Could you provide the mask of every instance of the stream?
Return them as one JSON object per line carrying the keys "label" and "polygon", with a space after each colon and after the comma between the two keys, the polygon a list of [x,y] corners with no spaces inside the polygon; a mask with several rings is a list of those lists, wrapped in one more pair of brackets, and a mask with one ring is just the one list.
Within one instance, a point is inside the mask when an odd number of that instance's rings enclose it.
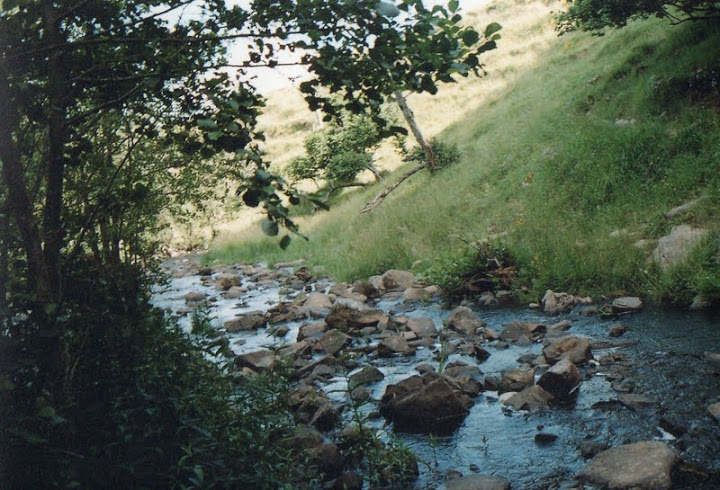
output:
{"label": "stream", "polygon": [[[584,488],[574,478],[593,455],[606,448],[639,441],[665,441],[683,459],[673,478],[675,489],[720,489],[720,422],[708,414],[708,406],[720,400],[720,364],[705,352],[720,352],[720,315],[717,311],[692,312],[646,307],[642,311],[617,318],[605,318],[591,308],[576,307],[570,312],[550,317],[538,309],[499,307],[479,307],[470,301],[467,306],[496,333],[512,322],[539,323],[549,326],[565,320],[570,322],[568,333],[591,340],[593,360],[582,369],[583,379],[574,405],[533,412],[516,411],[501,402],[497,391],[481,391],[463,422],[451,435],[434,437],[421,434],[395,433],[418,456],[420,474],[413,488],[424,489],[443,488],[449,472],[501,476],[509,481],[514,489],[557,489]],[[333,285],[329,279],[297,278],[297,264],[268,270],[260,265],[214,268],[210,270],[199,267],[195,256],[171,258],[164,264],[172,276],[167,285],[157,287],[152,299],[155,306],[168,310],[188,332],[193,305],[187,301],[188,292],[205,298],[217,327],[245,312],[267,311],[282,302],[290,302],[311,291],[328,292]],[[372,348],[380,341],[369,336],[367,353],[359,359],[358,368],[369,364],[378,368],[385,378],[367,387],[373,401],[382,398],[387,386],[418,373],[417,367],[423,364],[439,367],[440,337],[431,345],[417,347],[413,356],[377,357]],[[485,378],[500,377],[504,371],[520,367],[519,357],[525,360],[540,356],[543,346],[540,341],[515,343],[496,340],[483,344],[491,356],[483,362],[458,351],[447,355],[445,365],[460,362],[479,367]],[[318,319],[299,319],[247,331],[225,333],[236,356],[296,342],[300,326]],[[370,304],[388,314],[432,319],[439,332],[451,312],[437,295],[426,301],[404,302],[401,292],[370,300]],[[342,404],[348,377],[340,373],[315,382],[338,405]],[[243,294],[230,297],[217,286],[217,278],[229,271],[239,275],[236,291]],[[393,430],[381,416],[371,422],[378,429]],[[625,333],[610,335],[611,327],[622,323]],[[270,335],[278,327],[288,330],[284,336]],[[368,414],[377,409],[375,402],[364,406]],[[622,393],[642,395],[623,399]]]}

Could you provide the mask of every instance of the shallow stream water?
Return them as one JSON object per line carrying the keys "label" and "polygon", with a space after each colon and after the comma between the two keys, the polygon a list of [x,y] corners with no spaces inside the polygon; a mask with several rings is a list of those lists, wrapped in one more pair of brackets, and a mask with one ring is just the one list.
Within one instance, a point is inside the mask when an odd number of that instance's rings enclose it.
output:
{"label": "shallow stream water", "polygon": [[[707,406],[720,400],[720,366],[705,358],[705,351],[720,352],[720,314],[666,310],[652,308],[618,319],[604,319],[597,315],[586,315],[580,310],[550,318],[538,310],[502,308],[484,309],[468,304],[488,326],[498,332],[513,321],[553,324],[561,320],[571,320],[570,333],[593,340],[593,355],[596,360],[616,355],[628,361],[631,391],[648,396],[652,403],[632,408],[620,403],[601,361],[586,372],[574,406],[533,413],[513,411],[501,403],[496,392],[484,392],[479,395],[463,424],[450,436],[436,437],[414,434],[395,434],[413,450],[421,463],[416,488],[442,488],[448,471],[500,476],[510,481],[514,489],[574,488],[574,477],[588,462],[583,456],[583,447],[610,447],[638,441],[664,440],[683,457],[684,476],[676,480],[676,489],[720,488],[720,424],[707,414]],[[189,331],[190,321],[184,297],[189,292],[208,293],[212,315],[219,326],[239,313],[268,309],[297,295],[300,291],[285,291],[278,283],[256,286],[245,277],[242,284],[250,289],[239,299],[225,299],[206,276],[191,275],[175,278],[154,293],[154,304],[179,315],[179,322]],[[371,386],[372,399],[379,400],[388,385],[417,373],[416,366],[425,363],[437,366],[438,345],[418,349],[414,356],[383,359],[368,356],[361,365],[372,364],[385,373],[385,379]],[[460,361],[478,365],[484,374],[500,376],[502,372],[519,366],[518,358],[529,353],[540,354],[543,345],[536,343],[523,347],[515,345],[495,347],[492,343],[487,346],[491,358],[482,363],[462,354],[451,354],[446,362]],[[282,339],[270,335],[267,328],[227,335],[232,349],[237,355],[296,341],[301,322],[287,322],[288,332]],[[415,317],[432,318],[439,331],[450,312],[438,301],[404,304],[401,296],[378,301],[375,306],[389,313]],[[336,376],[320,386],[339,403],[347,386],[345,376]],[[608,328],[620,321],[628,330],[620,339],[609,337]],[[541,432],[558,436],[552,443],[537,443],[534,437]],[[332,284],[327,280],[312,282],[312,290],[326,291]],[[375,427],[392,434],[392,425],[384,427],[384,418],[374,420]],[[182,263],[175,260],[169,267],[176,268]]]}

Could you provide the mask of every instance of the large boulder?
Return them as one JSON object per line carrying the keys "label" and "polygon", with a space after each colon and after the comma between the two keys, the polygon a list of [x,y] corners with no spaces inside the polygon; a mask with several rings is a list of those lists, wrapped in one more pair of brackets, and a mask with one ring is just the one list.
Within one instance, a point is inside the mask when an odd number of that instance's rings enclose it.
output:
{"label": "large boulder", "polygon": [[445,376],[432,372],[427,372],[421,376],[413,376],[398,383],[388,386],[380,402],[380,413],[387,419],[394,422],[396,430],[403,432],[424,433],[443,435],[449,434],[459,427],[469,412],[472,401],[453,380]]}
{"label": "large boulder", "polygon": [[671,472],[680,460],[676,453],[664,443],[653,441],[651,442],[642,442],[615,447],[600,453],[578,475],[580,480],[611,489],[656,490],[664,490],[672,488]]}
{"label": "large boulder", "polygon": [[659,239],[656,249],[652,252],[652,259],[658,263],[665,271],[685,261],[693,249],[709,233],[704,229],[697,229],[693,228],[689,225],[680,225],[672,228],[669,234]]}
{"label": "large boulder", "polygon": [[575,398],[577,394],[577,388],[581,382],[581,377],[579,371],[570,359],[566,358],[558,362],[540,377],[537,384],[552,395],[559,401],[571,400]]}
{"label": "large boulder", "polygon": [[452,311],[445,322],[447,327],[454,330],[469,336],[473,336],[477,335],[477,331],[485,326],[485,322],[478,318],[474,312],[470,308],[463,306],[459,306]]}
{"label": "large boulder", "polygon": [[386,319],[387,315],[383,312],[358,301],[344,298],[340,298],[335,301],[325,321],[330,328],[334,328],[347,333],[354,330],[359,330],[365,327],[371,326],[375,326],[381,321]]}
{"label": "large boulder", "polygon": [[500,477],[479,475],[468,475],[463,477],[457,478],[446,482],[446,490],[510,490],[510,483],[505,479]]}
{"label": "large boulder", "polygon": [[568,336],[557,339],[550,340],[549,344],[543,350],[543,355],[549,364],[553,364],[565,358],[569,359],[576,365],[582,365],[592,358],[591,343],[588,339],[572,336]]}

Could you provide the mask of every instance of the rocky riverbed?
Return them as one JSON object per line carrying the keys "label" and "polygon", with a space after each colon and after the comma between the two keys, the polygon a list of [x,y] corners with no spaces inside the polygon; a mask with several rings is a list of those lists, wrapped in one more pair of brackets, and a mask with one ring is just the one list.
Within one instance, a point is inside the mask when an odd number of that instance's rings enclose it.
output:
{"label": "rocky riverbed", "polygon": [[300,380],[292,398],[305,450],[313,455],[328,476],[326,488],[362,488],[361,476],[342,447],[351,421],[359,416],[384,439],[399,437],[418,458],[418,475],[409,488],[619,488],[720,489],[720,316],[716,313],[668,311],[646,308],[638,298],[626,297],[597,301],[549,291],[535,309],[499,306],[509,295],[483,295],[481,302],[445,307],[435,286],[423,284],[406,271],[390,271],[354,284],[338,284],[319,277],[300,263],[280,264],[271,270],[258,264],[202,268],[194,257],[181,257],[166,262],[172,280],[154,294],[155,305],[169,310],[189,330],[192,310],[207,307],[221,336],[228,339],[238,378],[260,373],[282,360],[290,364]]}

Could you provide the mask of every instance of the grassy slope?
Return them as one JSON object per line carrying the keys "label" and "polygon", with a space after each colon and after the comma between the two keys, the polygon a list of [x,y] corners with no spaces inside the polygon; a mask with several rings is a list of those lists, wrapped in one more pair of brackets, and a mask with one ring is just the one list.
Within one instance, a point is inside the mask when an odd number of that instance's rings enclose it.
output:
{"label": "grassy slope", "polygon": [[[466,243],[486,240],[512,253],[534,295],[549,287],[583,293],[596,293],[622,289],[687,300],[693,290],[715,295],[720,288],[717,233],[720,202],[720,95],[720,30],[702,30],[691,24],[673,27],[656,20],[638,22],[600,38],[578,33],[558,38],[553,35],[550,10],[558,5],[528,3],[502,6],[468,18],[481,25],[497,18],[505,25],[504,47],[486,61],[492,76],[482,80],[469,80],[443,90],[436,98],[413,97],[412,104],[423,125],[446,140],[459,144],[464,156],[460,163],[433,176],[420,174],[402,185],[372,215],[358,215],[358,210],[380,187],[349,194],[331,210],[302,222],[310,241],[295,240],[285,253],[254,229],[244,229],[240,235],[226,235],[213,249],[209,260],[224,261],[284,260],[300,257],[325,266],[328,273],[342,280],[364,277],[391,267],[413,268],[435,280],[450,282],[471,264],[474,252]],[[664,275],[646,262],[655,240],[677,223],[701,224],[714,232],[688,265]],[[691,211],[669,220],[662,213],[699,196],[707,197]],[[633,245],[642,238],[649,241],[645,248]],[[635,122],[618,125],[618,119]]]}

